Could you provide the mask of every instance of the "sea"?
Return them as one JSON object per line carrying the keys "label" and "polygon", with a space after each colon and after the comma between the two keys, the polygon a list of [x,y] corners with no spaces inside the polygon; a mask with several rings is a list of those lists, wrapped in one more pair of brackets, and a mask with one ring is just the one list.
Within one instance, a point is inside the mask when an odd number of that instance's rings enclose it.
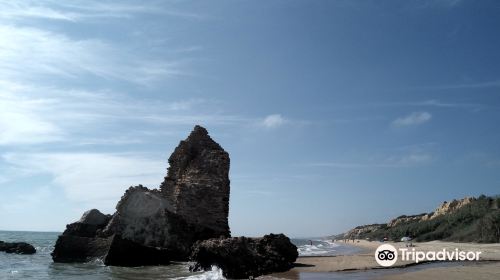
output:
{"label": "sea", "polygon": [[[10,231],[0,231],[0,240],[7,242],[26,242],[35,246],[37,253],[33,255],[23,255],[0,253],[0,279],[50,279],[113,280],[180,279],[193,279],[208,280],[225,279],[222,275],[222,271],[214,266],[211,271],[203,272],[189,272],[189,263],[176,263],[166,266],[151,266],[127,268],[121,267],[106,266],[99,260],[86,263],[65,264],[53,262],[50,254],[53,250],[57,237],[62,233],[54,232],[32,232]],[[298,248],[299,256],[330,256],[352,254],[359,252],[358,248],[344,244],[339,244],[322,238],[291,239]]]}

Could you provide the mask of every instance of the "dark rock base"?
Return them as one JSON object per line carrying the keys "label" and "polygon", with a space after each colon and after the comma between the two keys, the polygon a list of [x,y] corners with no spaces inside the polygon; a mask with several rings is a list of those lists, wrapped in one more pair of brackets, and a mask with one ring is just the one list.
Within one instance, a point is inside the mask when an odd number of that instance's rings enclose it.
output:
{"label": "dark rock base", "polygon": [[90,261],[97,258],[102,260],[105,265],[125,266],[162,265],[169,264],[169,255],[167,250],[146,246],[124,239],[117,235],[107,238],[95,238],[61,235],[58,239],[56,243],[55,249],[52,255],[54,261],[63,263],[84,262]]}
{"label": "dark rock base", "polygon": [[112,241],[110,246],[109,251],[104,260],[104,265],[128,266],[130,267],[148,265],[165,265],[170,263],[169,259],[170,259],[168,251],[164,249],[146,246],[124,239],[118,236],[115,236]]}

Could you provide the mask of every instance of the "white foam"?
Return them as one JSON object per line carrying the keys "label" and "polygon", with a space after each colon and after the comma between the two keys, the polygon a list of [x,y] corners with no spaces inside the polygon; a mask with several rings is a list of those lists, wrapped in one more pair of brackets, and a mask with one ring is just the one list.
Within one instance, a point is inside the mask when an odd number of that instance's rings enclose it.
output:
{"label": "white foam", "polygon": [[223,275],[222,269],[221,269],[216,266],[212,266],[211,270],[209,271],[203,272],[202,274],[194,275],[190,276],[186,278],[182,278],[182,279],[191,280],[222,280],[226,279]]}
{"label": "white foam", "polygon": [[336,250],[336,249],[333,248],[340,246],[339,245],[327,240],[313,240],[314,243],[317,243],[312,245],[308,244],[298,246],[299,257],[300,256],[308,256],[329,255],[333,255]]}

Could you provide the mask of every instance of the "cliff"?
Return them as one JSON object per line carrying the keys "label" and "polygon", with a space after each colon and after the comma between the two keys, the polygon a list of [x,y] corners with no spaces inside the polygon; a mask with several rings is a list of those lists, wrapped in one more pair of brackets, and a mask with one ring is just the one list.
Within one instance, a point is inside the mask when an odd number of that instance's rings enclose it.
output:
{"label": "cliff", "polygon": [[415,215],[403,215],[393,219],[386,223],[382,224],[375,224],[356,227],[341,235],[336,238],[378,239],[387,238],[398,242],[403,236],[410,236],[419,241],[441,240],[454,241],[491,242],[500,242],[500,212],[499,208],[500,202],[500,197],[492,197],[480,196],[479,198],[469,197],[448,202],[446,201],[439,205],[434,212]]}

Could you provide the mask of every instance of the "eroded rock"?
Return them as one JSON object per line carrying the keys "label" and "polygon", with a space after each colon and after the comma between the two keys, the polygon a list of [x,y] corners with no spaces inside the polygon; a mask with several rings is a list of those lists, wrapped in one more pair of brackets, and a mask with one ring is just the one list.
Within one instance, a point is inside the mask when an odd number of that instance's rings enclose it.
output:
{"label": "eroded rock", "polygon": [[168,201],[156,190],[150,190],[142,186],[138,186],[129,188],[118,204],[117,211],[103,232],[101,236],[118,235],[124,239],[132,241],[146,246],[159,247],[169,251],[171,260],[187,260],[192,246],[196,241],[215,237],[219,234],[212,229],[199,224],[190,223],[181,216],[170,211],[171,207]]}
{"label": "eroded rock", "polygon": [[229,200],[230,189],[229,172],[230,161],[228,153],[208,135],[207,129],[196,125],[188,138],[179,144],[169,159],[170,166],[166,178],[159,188],[173,208],[173,212],[181,216],[191,223],[198,224],[211,229],[217,234],[213,237],[229,237],[230,233],[228,222]]}
{"label": "eroded rock", "polygon": [[[127,190],[117,205],[115,215],[105,215],[94,209],[87,211],[79,221],[68,225],[64,233],[58,238],[53,255],[54,262],[70,262],[87,261],[93,258],[102,258],[106,264],[126,265],[166,263],[170,260],[185,260],[189,257],[192,245],[197,241],[222,236],[229,237],[228,214],[229,204],[229,156],[218,143],[212,140],[204,128],[196,126],[187,139],[181,142],[169,159],[170,166],[166,177],[159,190],[151,190],[140,185]],[[149,260],[144,254],[156,255]],[[142,258],[128,257],[130,253]]]}
{"label": "eroded rock", "polygon": [[78,222],[82,224],[85,224],[98,226],[107,224],[109,221],[111,216],[110,215],[106,215],[100,212],[100,211],[96,209],[93,209],[86,211]]}
{"label": "eroded rock", "polygon": [[212,239],[201,241],[194,245],[191,260],[196,262],[189,268],[194,271],[201,270],[210,270],[213,264],[221,268],[225,277],[235,279],[254,277],[275,272],[287,271],[292,267],[298,256],[297,247],[291,243],[290,239],[282,234],[270,234],[260,238],[254,238],[238,237],[222,239]]}
{"label": "eroded rock", "polygon": [[110,248],[113,237],[104,238],[94,237],[85,237],[73,235],[70,235],[66,234],[59,236],[56,242],[54,251],[51,254],[54,262],[68,263],[79,262],[87,262],[96,259],[104,260]]}
{"label": "eroded rock", "polygon": [[261,238],[228,238],[230,234],[228,222],[229,200],[229,154],[209,136],[204,128],[196,126],[187,139],[181,142],[170,157],[167,175],[159,190],[152,190],[139,185],[128,189],[117,204],[116,211],[112,216],[103,214],[95,209],[86,212],[79,221],[68,225],[65,231],[58,239],[52,256],[55,262],[83,262],[98,258],[103,260],[105,265],[130,266],[168,264],[170,260],[186,260],[191,256],[197,262],[193,269],[207,269],[214,265],[220,266],[228,277],[241,277],[256,276],[272,272],[288,270],[297,257],[297,249],[285,235],[267,235]]}

